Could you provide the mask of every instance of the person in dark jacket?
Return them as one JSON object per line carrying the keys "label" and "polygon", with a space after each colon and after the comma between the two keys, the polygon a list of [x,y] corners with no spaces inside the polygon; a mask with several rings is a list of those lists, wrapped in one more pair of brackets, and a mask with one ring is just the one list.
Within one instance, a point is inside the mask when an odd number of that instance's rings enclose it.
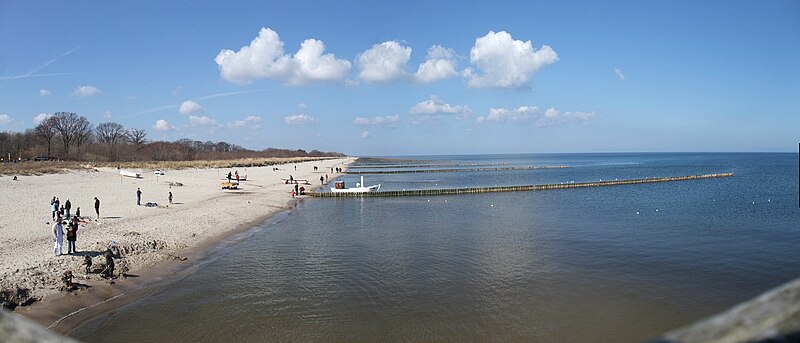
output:
{"label": "person in dark jacket", "polygon": [[65,204],[64,202],[65,214],[65,218],[69,220],[70,218],[71,203],[69,199],[66,199]]}
{"label": "person in dark jacket", "polygon": [[94,202],[94,206],[96,213],[97,217],[96,221],[99,220],[100,216],[99,212],[100,208],[100,200],[96,197],[94,197],[95,203]]}
{"label": "person in dark jacket", "polygon": [[113,255],[110,249],[109,249],[104,253],[105,259],[105,268],[101,273],[101,275],[105,277],[112,278],[113,276],[114,269],[115,265]]}
{"label": "person in dark jacket", "polygon": [[137,199],[137,206],[140,206],[141,200],[141,196],[142,192],[141,192],[140,188],[137,188],[137,193],[136,191]]}
{"label": "person in dark jacket", "polygon": [[76,249],[75,244],[77,237],[77,232],[79,225],[77,217],[72,217],[71,221],[68,225],[66,236],[68,243],[68,254],[77,253]]}

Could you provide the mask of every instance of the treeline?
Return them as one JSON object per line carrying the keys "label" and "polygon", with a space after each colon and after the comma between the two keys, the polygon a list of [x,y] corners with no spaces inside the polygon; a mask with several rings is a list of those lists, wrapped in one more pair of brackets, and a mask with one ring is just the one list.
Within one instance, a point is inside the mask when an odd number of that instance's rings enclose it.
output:
{"label": "treeline", "polygon": [[260,151],[250,150],[238,145],[225,142],[198,141],[184,138],[172,142],[147,140],[147,130],[134,128],[126,128],[121,124],[113,122],[106,122],[94,125],[86,118],[71,112],[58,112],[41,121],[36,127],[22,132],[0,132],[0,153],[3,161],[12,160],[46,160],[91,161],[106,162],[218,160],[263,157],[332,157],[345,156],[340,153],[327,152],[268,148]]}

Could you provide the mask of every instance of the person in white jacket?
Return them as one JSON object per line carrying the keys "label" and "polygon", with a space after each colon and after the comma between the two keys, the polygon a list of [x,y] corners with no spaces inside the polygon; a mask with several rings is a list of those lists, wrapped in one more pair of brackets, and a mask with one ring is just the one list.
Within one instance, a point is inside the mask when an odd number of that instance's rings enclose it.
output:
{"label": "person in white jacket", "polygon": [[62,254],[63,237],[64,233],[62,223],[58,220],[53,226],[54,253],[54,256],[58,256]]}

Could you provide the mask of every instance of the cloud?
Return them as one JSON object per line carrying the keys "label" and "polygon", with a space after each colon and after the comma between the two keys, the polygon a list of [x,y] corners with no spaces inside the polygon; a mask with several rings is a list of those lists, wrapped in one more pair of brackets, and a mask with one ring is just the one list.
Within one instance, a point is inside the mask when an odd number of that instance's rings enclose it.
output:
{"label": "cloud", "polygon": [[174,126],[170,125],[167,121],[163,119],[158,119],[153,126],[154,129],[158,131],[168,131],[173,130],[176,128]]}
{"label": "cloud", "polygon": [[348,60],[337,59],[333,54],[324,54],[325,46],[322,41],[314,39],[307,39],[301,43],[299,50],[293,55],[284,54],[284,43],[276,32],[271,29],[262,27],[257,37],[251,41],[249,45],[241,47],[238,53],[228,49],[222,49],[214,60],[219,66],[221,78],[237,84],[248,84],[257,79],[270,78],[278,80],[286,84],[296,85],[317,82],[343,82],[352,66]]}
{"label": "cloud", "polygon": [[85,86],[80,86],[73,91],[74,96],[79,97],[86,97],[101,94],[102,92],[99,88],[89,85]]}
{"label": "cloud", "polygon": [[258,116],[251,115],[241,120],[237,120],[228,124],[228,127],[233,128],[242,128],[244,127],[261,128],[262,118]]}
{"label": "cloud", "polygon": [[293,115],[284,117],[284,120],[286,124],[293,125],[298,125],[309,124],[314,122],[317,120],[313,117],[308,115],[303,114],[299,114],[297,115]]}
{"label": "cloud", "polygon": [[360,137],[364,139],[366,139],[371,138],[371,134],[367,131],[363,131],[360,133]]}
{"label": "cloud", "polygon": [[426,59],[419,67],[417,71],[414,75],[414,81],[421,83],[429,83],[452,77],[457,75],[456,68],[456,55],[452,49],[448,49],[438,45],[435,45],[427,50],[427,55]]}
{"label": "cloud", "polygon": [[470,60],[477,70],[470,67],[464,70],[464,75],[468,81],[468,86],[474,88],[519,88],[526,87],[536,71],[544,66],[558,61],[558,57],[555,51],[548,45],[543,45],[538,51],[533,47],[531,41],[514,40],[510,34],[504,31],[498,32],[491,31],[484,36],[477,38],[470,52]]}
{"label": "cloud", "polygon": [[39,124],[43,121],[52,116],[52,114],[45,113],[41,113],[33,117],[33,119],[34,123]]}
{"label": "cloud", "polygon": [[616,68],[614,68],[614,72],[618,79],[621,80],[625,80],[626,78],[626,77],[620,69]]}
{"label": "cloud", "polygon": [[11,117],[8,115],[4,114],[0,114],[0,125],[4,125],[9,124],[13,121]]}
{"label": "cloud", "polygon": [[43,88],[39,90],[40,96],[44,97],[50,95],[51,93],[52,92],[46,89]]}
{"label": "cloud", "polygon": [[524,123],[530,122],[539,112],[538,107],[521,106],[521,107],[512,110],[508,110],[504,108],[491,108],[487,116],[479,116],[476,120],[477,123],[505,123],[507,122]]}
{"label": "cloud", "polygon": [[438,117],[443,115],[466,114],[470,113],[468,106],[454,106],[446,103],[441,100],[435,95],[431,95],[429,99],[418,103],[412,107],[409,111],[411,114],[415,114],[421,117]]}
{"label": "cloud", "polygon": [[586,123],[593,121],[596,116],[594,112],[562,112],[552,107],[542,112],[535,106],[522,106],[515,109],[509,110],[505,108],[491,108],[488,115],[476,118],[477,124],[502,124],[506,123],[517,124],[526,124],[535,123],[535,125],[542,127],[571,122]]}
{"label": "cloud", "polygon": [[391,115],[389,116],[376,116],[371,118],[361,117],[356,117],[353,123],[356,125],[369,125],[373,126],[380,125],[386,125],[391,126],[400,123],[400,119],[399,115]]}
{"label": "cloud", "polygon": [[298,108],[300,109],[304,109],[308,106],[306,104],[301,102],[301,103],[298,104]]}
{"label": "cloud", "polygon": [[217,124],[216,120],[209,118],[211,117],[203,116],[198,116],[190,115],[189,118],[190,125],[195,126],[216,126]]}
{"label": "cloud", "polygon": [[202,106],[200,105],[196,102],[190,100],[186,100],[180,105],[179,109],[179,113],[184,114],[188,114],[198,112],[202,110]]}
{"label": "cloud", "polygon": [[107,110],[108,111],[106,111],[102,114],[103,118],[108,119],[112,118],[113,114],[112,112]]}
{"label": "cloud", "polygon": [[356,59],[356,64],[361,70],[358,75],[360,79],[366,82],[386,82],[407,77],[408,73],[405,69],[411,55],[412,49],[403,45],[396,41],[387,41],[382,43],[373,45],[373,47],[360,54]]}
{"label": "cloud", "polygon": [[138,100],[138,97],[134,95],[130,95],[126,96],[126,98],[128,101],[133,101]]}

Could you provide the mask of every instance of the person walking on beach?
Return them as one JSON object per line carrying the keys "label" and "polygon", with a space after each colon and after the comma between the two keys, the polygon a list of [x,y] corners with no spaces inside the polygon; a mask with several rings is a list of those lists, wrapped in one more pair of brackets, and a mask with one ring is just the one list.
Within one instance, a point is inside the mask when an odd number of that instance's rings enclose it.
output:
{"label": "person walking on beach", "polygon": [[322,186],[324,183],[324,177],[322,176],[320,176],[320,182]]}
{"label": "person walking on beach", "polygon": [[56,204],[56,197],[54,196],[51,201],[51,204],[52,220],[55,220],[56,216],[57,207]]}
{"label": "person walking on beach", "polygon": [[66,199],[64,206],[65,210],[65,217],[68,221],[70,218],[71,203],[69,199]]}
{"label": "person walking on beach", "polygon": [[232,176],[231,172],[229,171],[228,175],[227,173],[227,178],[228,182],[231,182]]}
{"label": "person walking on beach", "polygon": [[94,202],[95,200],[94,206],[96,213],[97,216],[96,221],[99,220],[100,216],[99,212],[100,208],[100,200],[96,197],[94,197]]}
{"label": "person walking on beach", "polygon": [[168,197],[169,204],[173,204],[173,195],[171,191],[170,190]]}
{"label": "person walking on beach", "polygon": [[77,207],[75,215],[76,218],[80,220],[81,216],[80,211],[80,207]]}
{"label": "person walking on beach", "polygon": [[62,222],[59,219],[53,226],[54,253],[54,256],[58,256],[62,254],[62,248],[64,231],[63,230]]}
{"label": "person walking on beach", "polygon": [[137,199],[137,206],[140,206],[141,200],[141,196],[142,192],[141,192],[140,188],[137,188],[137,193],[136,191]]}
{"label": "person walking on beach", "polygon": [[68,242],[68,254],[77,253],[76,246],[75,248],[75,243],[77,236],[78,225],[78,221],[76,217],[73,217],[71,222],[68,224],[67,233],[66,237]]}
{"label": "person walking on beach", "polygon": [[115,265],[113,255],[110,249],[107,249],[104,255],[105,257],[105,268],[101,273],[101,275],[105,277],[112,278],[113,276],[114,269]]}
{"label": "person walking on beach", "polygon": [[235,172],[235,177],[237,182],[239,182],[239,174],[237,169]]}

